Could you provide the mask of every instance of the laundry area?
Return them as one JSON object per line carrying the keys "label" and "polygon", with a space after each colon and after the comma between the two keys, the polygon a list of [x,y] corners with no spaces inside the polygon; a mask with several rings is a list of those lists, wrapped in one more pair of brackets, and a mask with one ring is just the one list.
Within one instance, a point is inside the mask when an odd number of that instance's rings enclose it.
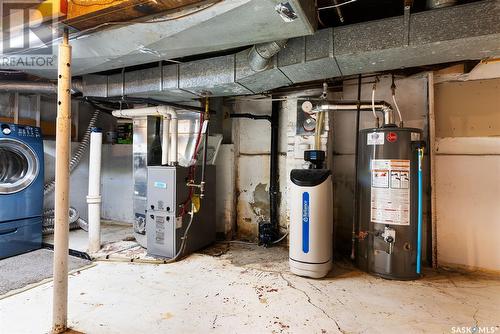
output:
{"label": "laundry area", "polygon": [[3,1],[0,70],[0,333],[500,333],[500,57],[500,0],[204,0],[31,1]]}

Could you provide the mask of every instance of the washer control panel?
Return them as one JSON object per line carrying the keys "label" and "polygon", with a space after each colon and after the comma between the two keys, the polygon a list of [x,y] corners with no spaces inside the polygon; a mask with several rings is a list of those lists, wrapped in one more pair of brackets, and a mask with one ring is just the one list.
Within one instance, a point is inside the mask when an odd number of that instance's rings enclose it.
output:
{"label": "washer control panel", "polygon": [[24,137],[39,138],[41,137],[41,133],[40,128],[36,127],[29,126],[23,125],[7,124],[5,123],[0,125],[0,129],[2,134],[6,136],[8,136],[12,135],[18,137]]}

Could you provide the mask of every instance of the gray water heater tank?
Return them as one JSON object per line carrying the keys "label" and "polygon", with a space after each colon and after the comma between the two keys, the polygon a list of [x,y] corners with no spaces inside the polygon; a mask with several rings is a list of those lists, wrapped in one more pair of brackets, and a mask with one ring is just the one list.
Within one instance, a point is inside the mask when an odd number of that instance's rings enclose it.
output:
{"label": "gray water heater tank", "polygon": [[368,272],[385,278],[405,280],[419,278],[417,263],[418,187],[418,178],[419,158],[417,149],[421,144],[422,131],[418,129],[393,127],[385,127],[361,130],[359,134],[358,173],[358,224],[356,261],[359,268]]}

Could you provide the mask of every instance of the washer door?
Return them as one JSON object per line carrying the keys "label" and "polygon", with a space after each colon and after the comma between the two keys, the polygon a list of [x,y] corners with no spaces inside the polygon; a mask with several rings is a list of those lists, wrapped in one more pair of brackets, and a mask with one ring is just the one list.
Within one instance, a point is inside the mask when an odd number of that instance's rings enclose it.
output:
{"label": "washer door", "polygon": [[38,175],[40,169],[39,162],[33,150],[23,142],[14,139],[0,138],[0,194],[11,194],[21,191],[29,186],[35,179]]}

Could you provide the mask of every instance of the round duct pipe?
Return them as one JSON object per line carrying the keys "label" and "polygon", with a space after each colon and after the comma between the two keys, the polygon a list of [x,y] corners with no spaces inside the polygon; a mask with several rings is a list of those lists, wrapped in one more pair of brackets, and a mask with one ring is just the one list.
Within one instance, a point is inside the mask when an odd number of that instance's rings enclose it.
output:
{"label": "round duct pipe", "polygon": [[[49,95],[57,93],[57,84],[53,82],[47,81],[38,81],[0,80],[0,93],[7,92],[7,93],[14,92],[22,93],[27,94],[45,94]],[[72,81],[72,93],[83,92],[83,84],[81,79],[75,78]]]}
{"label": "round duct pipe", "polygon": [[455,5],[457,1],[455,0],[427,0],[427,8],[432,9],[447,7]]}
{"label": "round duct pipe", "polygon": [[288,40],[279,40],[255,45],[251,48],[249,52],[248,57],[249,64],[252,69],[257,72],[265,70],[268,66],[271,58],[281,50],[286,44]]}

